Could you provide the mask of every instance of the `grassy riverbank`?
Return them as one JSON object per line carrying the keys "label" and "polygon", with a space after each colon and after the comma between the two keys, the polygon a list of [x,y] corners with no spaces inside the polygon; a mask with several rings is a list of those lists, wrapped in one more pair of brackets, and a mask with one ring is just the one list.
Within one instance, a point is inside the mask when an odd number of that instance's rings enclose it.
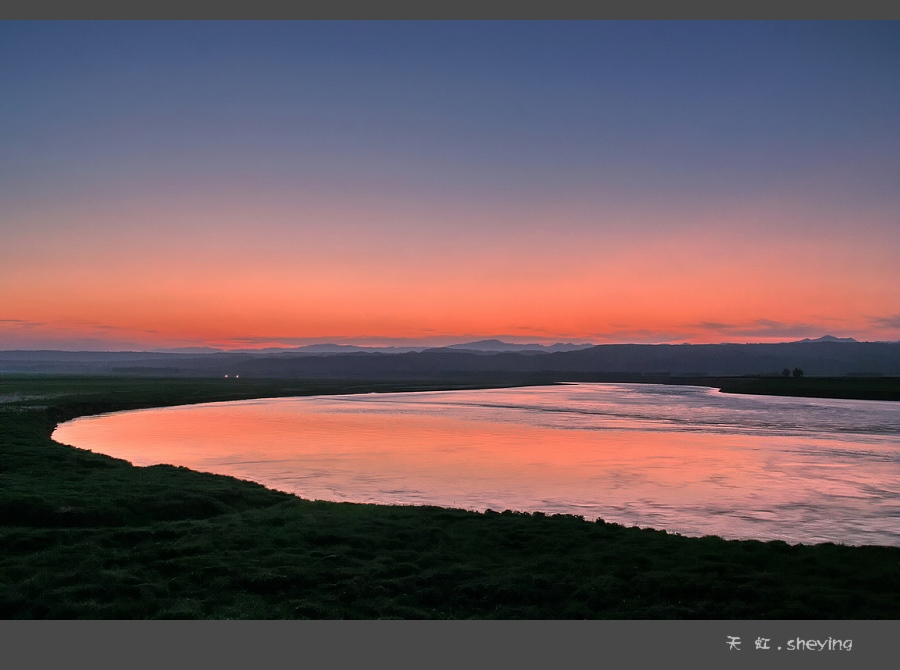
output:
{"label": "grassy riverbank", "polygon": [[795,378],[773,377],[737,377],[714,380],[709,384],[718,387],[724,392],[769,395],[890,401],[900,401],[900,378],[894,377],[809,377]]}
{"label": "grassy riverbank", "polygon": [[312,502],[239,480],[167,466],[136,468],[126,462],[57,444],[49,438],[57,422],[81,415],[122,409],[247,398],[367,391],[423,390],[424,385],[218,379],[189,380],[3,376],[0,391],[0,618],[482,618],[561,618],[848,619],[900,617],[900,547],[804,546],[682,537],[568,517]]}

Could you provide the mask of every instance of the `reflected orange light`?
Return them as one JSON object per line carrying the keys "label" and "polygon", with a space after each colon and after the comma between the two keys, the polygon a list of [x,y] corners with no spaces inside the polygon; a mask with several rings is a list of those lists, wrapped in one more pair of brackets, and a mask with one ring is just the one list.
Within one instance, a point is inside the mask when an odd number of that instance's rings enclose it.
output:
{"label": "reflected orange light", "polygon": [[[247,479],[309,499],[396,504],[422,504],[479,509],[561,512],[694,534],[712,533],[727,537],[751,537],[759,519],[788,524],[793,516],[831,496],[841,505],[869,505],[867,515],[883,502],[868,500],[866,491],[885,484],[879,461],[855,460],[852,473],[842,477],[825,455],[836,447],[834,440],[802,434],[752,434],[733,431],[679,430],[612,413],[601,417],[575,414],[557,426],[536,425],[531,414],[508,410],[467,414],[458,406],[442,408],[440,398],[491,398],[502,407],[520,398],[568,392],[556,387],[488,392],[451,392],[447,394],[391,394],[361,403],[334,398],[278,399],[136,411],[82,419],[61,425],[53,436],[58,441],[105,453],[141,465],[167,463]],[[875,448],[870,440],[857,445],[850,435],[839,444],[841,453]],[[580,420],[596,427],[577,427]]]}

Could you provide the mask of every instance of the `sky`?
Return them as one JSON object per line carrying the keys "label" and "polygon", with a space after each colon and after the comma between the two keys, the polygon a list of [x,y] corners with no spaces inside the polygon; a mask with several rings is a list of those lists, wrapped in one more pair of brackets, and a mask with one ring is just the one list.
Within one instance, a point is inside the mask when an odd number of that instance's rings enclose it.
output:
{"label": "sky", "polygon": [[439,345],[495,337],[514,342],[775,342],[829,334],[869,341],[900,338],[900,22],[585,22],[0,22],[0,349],[116,350],[198,346],[249,348],[330,342],[369,345]]}

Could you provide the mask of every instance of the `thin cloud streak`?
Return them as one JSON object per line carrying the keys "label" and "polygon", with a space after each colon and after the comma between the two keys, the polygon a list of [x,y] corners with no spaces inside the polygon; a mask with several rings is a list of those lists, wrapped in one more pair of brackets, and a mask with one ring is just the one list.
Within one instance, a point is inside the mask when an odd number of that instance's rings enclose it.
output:
{"label": "thin cloud streak", "polygon": [[879,328],[891,329],[896,330],[900,330],[900,314],[891,316],[873,317],[869,318],[871,324]]}

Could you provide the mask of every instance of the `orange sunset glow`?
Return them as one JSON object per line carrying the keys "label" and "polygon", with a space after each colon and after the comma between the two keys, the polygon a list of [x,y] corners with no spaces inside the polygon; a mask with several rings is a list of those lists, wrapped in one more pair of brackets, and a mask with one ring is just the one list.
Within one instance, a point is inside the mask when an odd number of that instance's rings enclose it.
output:
{"label": "orange sunset glow", "polygon": [[[830,334],[871,341],[900,339],[897,88],[883,53],[844,41],[835,52],[827,30],[799,26],[765,41],[765,27],[719,27],[735,33],[734,52],[717,56],[751,69],[728,83],[689,45],[717,41],[721,35],[697,24],[672,33],[647,26],[649,50],[626,71],[610,69],[604,58],[614,52],[630,61],[633,26],[545,25],[542,52],[511,60],[488,41],[472,43],[479,64],[458,62],[427,46],[427,37],[466,28],[432,25],[419,32],[394,25],[391,53],[377,40],[312,59],[307,51],[292,51],[292,29],[312,45],[342,39],[342,26],[245,26],[240,35],[248,50],[227,51],[223,27],[196,25],[192,38],[220,59],[209,61],[173,36],[172,55],[159,49],[157,27],[132,25],[119,32],[96,24],[47,27],[5,26],[1,49],[19,54],[29,67],[4,79],[6,156],[3,195],[0,303],[0,349],[127,349],[204,346],[232,349],[328,342],[368,344],[443,344],[493,336],[521,342],[771,342]],[[107,68],[128,38],[135,58]],[[55,35],[70,45],[65,57],[52,43]],[[523,27],[496,26],[505,40]]]}

